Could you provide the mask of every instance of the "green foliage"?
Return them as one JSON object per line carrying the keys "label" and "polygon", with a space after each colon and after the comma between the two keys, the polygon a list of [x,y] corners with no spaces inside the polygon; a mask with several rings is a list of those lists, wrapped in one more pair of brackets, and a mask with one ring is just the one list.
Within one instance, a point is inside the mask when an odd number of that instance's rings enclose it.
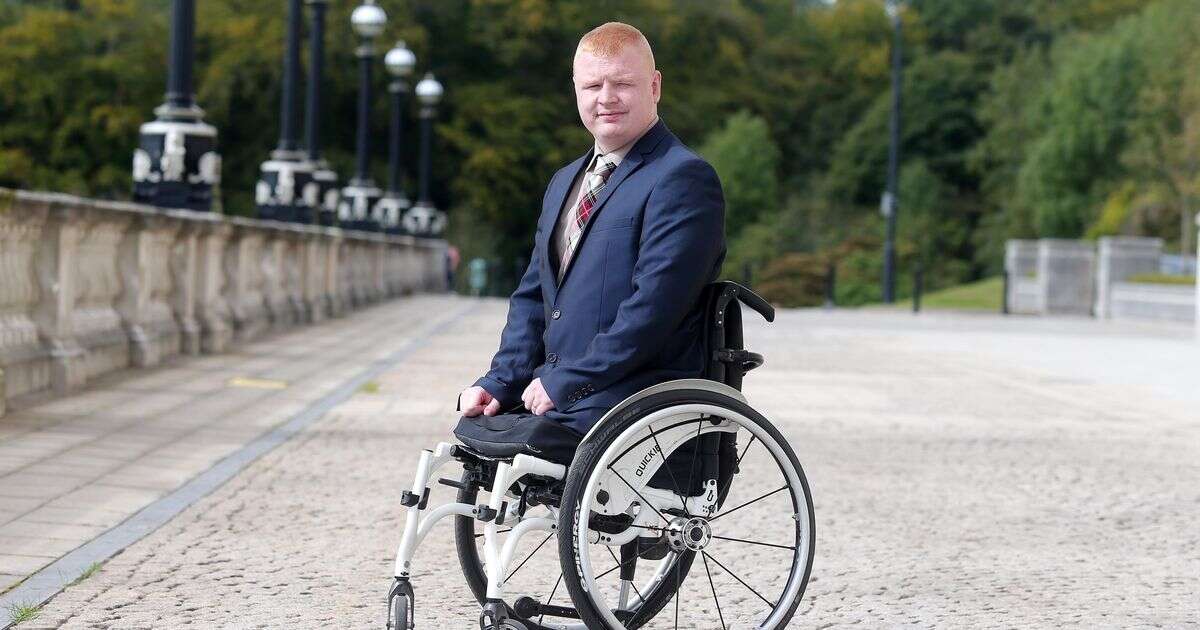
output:
{"label": "green foliage", "polygon": [[999,277],[991,277],[980,280],[928,293],[922,296],[921,305],[923,309],[974,310],[996,312],[1000,310],[1003,298],[1003,279]]}
{"label": "green foliage", "polygon": [[730,117],[722,128],[710,135],[699,151],[714,167],[720,178],[725,200],[726,234],[736,239],[746,226],[754,223],[762,215],[778,208],[779,198],[777,171],[779,167],[779,151],[772,139],[767,123],[764,119],[743,111]]}
{"label": "green foliage", "polygon": [[[879,0],[733,0],[717,3],[688,0],[380,0],[390,18],[380,48],[402,38],[417,53],[420,73],[432,69],[446,86],[433,162],[433,201],[451,213],[450,239],[470,258],[493,260],[506,278],[515,260],[528,255],[545,185],[556,170],[586,151],[592,141],[578,120],[571,87],[571,57],[580,35],[603,21],[634,23],[648,35],[664,78],[660,113],[674,132],[712,161],[723,181],[728,208],[726,276],[741,280],[744,268],[782,304],[821,304],[826,264],[838,265],[838,301],[851,305],[880,299],[883,224],[877,209],[886,178],[892,27]],[[898,225],[899,293],[905,295],[918,260],[933,290],[995,275],[1001,264],[1005,239],[1017,237],[1143,234],[1164,237],[1170,247],[1192,250],[1190,218],[1200,203],[1200,3],[1190,0],[909,0],[902,14],[905,65]],[[0,4],[0,186],[58,190],[102,197],[127,197],[131,156],[140,124],[150,119],[164,92],[169,3],[164,0],[2,0]],[[260,164],[277,143],[284,18],[278,3],[208,0],[197,5],[196,91],[207,120],[219,129],[225,211],[249,215]],[[323,138],[326,156],[345,178],[352,171],[357,92],[356,41],[347,24],[354,3],[332,3],[329,9]],[[383,72],[378,68],[370,128],[374,179],[385,181],[387,122]],[[405,152],[412,189],[417,143],[415,116],[408,118]]]}
{"label": "green foliage", "polygon": [[1140,283],[1159,284],[1185,286],[1194,286],[1196,283],[1196,276],[1185,276],[1161,274],[1140,274],[1129,277],[1128,282]]}

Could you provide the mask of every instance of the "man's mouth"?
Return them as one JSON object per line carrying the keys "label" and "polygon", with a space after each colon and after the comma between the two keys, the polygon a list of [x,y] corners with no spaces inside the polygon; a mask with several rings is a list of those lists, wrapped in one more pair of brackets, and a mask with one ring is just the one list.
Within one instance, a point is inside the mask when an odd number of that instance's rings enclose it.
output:
{"label": "man's mouth", "polygon": [[597,114],[597,118],[604,120],[613,120],[623,115],[626,112],[610,112],[606,113],[601,113]]}

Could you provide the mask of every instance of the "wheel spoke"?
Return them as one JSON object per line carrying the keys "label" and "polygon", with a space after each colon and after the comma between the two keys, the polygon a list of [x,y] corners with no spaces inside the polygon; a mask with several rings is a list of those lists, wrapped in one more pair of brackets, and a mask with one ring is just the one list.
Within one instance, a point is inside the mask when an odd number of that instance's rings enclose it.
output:
{"label": "wheel spoke", "polygon": [[[561,582],[563,577],[563,573],[561,571],[555,585],[552,590],[549,597],[545,602],[544,606],[549,606],[558,587]],[[538,624],[540,626],[544,617],[545,612],[544,607],[542,613],[539,615]]]}
{"label": "wheel spoke", "polygon": [[707,554],[702,554],[702,560],[703,560],[715,603],[721,624],[723,630],[727,630],[723,617],[714,583],[712,579],[711,572],[708,565],[707,558]]}
{"label": "wheel spoke", "polygon": [[758,545],[794,551],[798,548],[795,546],[788,546],[770,543],[735,538],[712,535],[712,539],[717,539],[748,544]]}
{"label": "wheel spoke", "polygon": [[690,467],[688,471],[689,475],[688,490],[692,488],[697,460],[700,449],[700,443],[699,441],[704,421],[703,416],[697,422],[697,431],[696,436],[693,440],[693,455]]}
{"label": "wheel spoke", "polygon": [[505,582],[507,582],[513,578],[516,574],[537,552],[539,550],[555,535],[552,532],[547,538],[540,543],[520,564],[520,565],[515,569],[505,578]]}
{"label": "wheel spoke", "polygon": [[727,573],[757,596],[773,610],[777,604],[773,604],[729,569],[716,558],[706,552],[702,552],[706,557],[710,559],[719,566]]}
{"label": "wheel spoke", "polygon": [[663,450],[652,425],[650,427],[651,435],[654,440],[657,449],[663,462],[663,467],[667,470],[677,495],[680,496],[684,511],[686,516],[690,519],[691,515],[687,508],[686,502],[686,498],[677,481],[671,468],[668,464]]}
{"label": "wheel spoke", "polygon": [[674,592],[675,605],[674,630],[678,630],[679,624],[679,592],[682,587],[680,575],[680,568],[681,562],[677,560],[675,567],[676,580],[675,583],[675,594]]}
{"label": "wheel spoke", "polygon": [[708,521],[710,522],[714,521],[722,517],[754,503],[769,497],[779,492],[789,488],[790,486],[786,485],[784,486],[738,506],[713,517]]}
{"label": "wheel spoke", "polygon": [[[622,567],[625,563],[621,562],[613,551],[611,546],[605,546],[613,559],[618,563],[618,567]],[[640,601],[645,602],[645,599],[631,579],[630,584],[637,595]],[[630,561],[636,563],[637,556],[635,555]]]}
{"label": "wheel spoke", "polygon": [[[498,530],[497,533],[498,534],[506,533],[511,531],[511,527],[510,529]],[[484,533],[477,533],[473,535],[477,539],[485,535]]]}
{"label": "wheel spoke", "polygon": [[620,474],[621,473],[610,465],[607,468],[619,477],[642,501],[644,505],[645,505],[655,512],[663,521],[669,524],[670,520],[666,518],[663,514],[648,501],[644,498],[642,494]]}
{"label": "wheel spoke", "polygon": [[757,436],[752,434],[750,439],[747,443],[746,447],[736,461],[735,468],[739,467],[742,460],[744,458],[751,446],[757,438]]}

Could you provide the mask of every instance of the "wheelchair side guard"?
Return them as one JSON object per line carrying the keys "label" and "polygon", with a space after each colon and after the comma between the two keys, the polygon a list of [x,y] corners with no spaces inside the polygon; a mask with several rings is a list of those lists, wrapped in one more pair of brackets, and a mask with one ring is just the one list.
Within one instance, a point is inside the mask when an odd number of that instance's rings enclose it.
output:
{"label": "wheelchair side guard", "polygon": [[685,443],[701,436],[714,433],[736,433],[737,427],[727,420],[717,419],[697,422],[701,414],[691,414],[674,419],[672,426],[655,428],[648,426],[642,428],[633,440],[633,445],[610,468],[615,474],[603,477],[598,484],[597,496],[606,498],[604,502],[597,500],[597,513],[610,516],[625,514],[633,503],[648,501],[659,511],[674,508],[689,514],[710,514],[716,505],[716,493],[710,490],[699,496],[683,499],[673,492],[651,488],[646,485],[664,464],[667,457]]}

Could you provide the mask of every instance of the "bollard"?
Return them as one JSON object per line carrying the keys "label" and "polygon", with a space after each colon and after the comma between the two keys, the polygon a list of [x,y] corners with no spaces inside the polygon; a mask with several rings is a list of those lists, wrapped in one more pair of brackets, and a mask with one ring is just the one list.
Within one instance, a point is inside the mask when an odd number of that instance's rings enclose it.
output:
{"label": "bollard", "polygon": [[1010,284],[1010,273],[1006,270],[1002,275],[1002,289],[1001,314],[1006,315],[1010,314],[1009,296]]}
{"label": "bollard", "polygon": [[836,265],[832,262],[828,264],[825,279],[825,299],[824,308],[831,309],[836,306]]}
{"label": "bollard", "polygon": [[918,262],[914,271],[913,280],[913,310],[914,314],[920,312],[921,308],[921,300],[923,289],[923,263]]}

